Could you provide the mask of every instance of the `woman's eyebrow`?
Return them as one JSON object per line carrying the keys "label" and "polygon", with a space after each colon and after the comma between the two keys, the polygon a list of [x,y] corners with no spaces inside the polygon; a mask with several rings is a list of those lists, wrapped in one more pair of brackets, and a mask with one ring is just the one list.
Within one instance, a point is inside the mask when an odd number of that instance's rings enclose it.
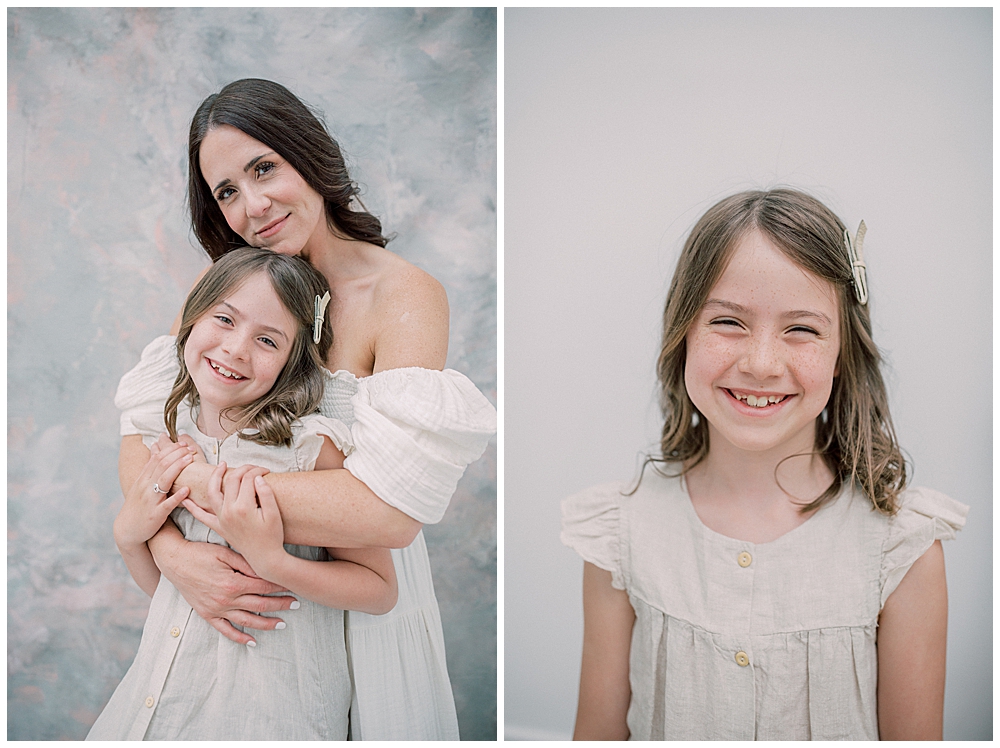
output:
{"label": "woman's eyebrow", "polygon": [[[254,158],[245,165],[243,169],[244,173],[247,173],[257,163],[264,158],[271,155],[277,155],[273,152],[268,152]],[[214,193],[222,187],[230,183],[230,179],[226,178],[221,181],[213,188],[212,192]]]}
{"label": "woman's eyebrow", "polygon": [[[283,338],[287,342],[289,337],[280,329],[265,325],[261,325],[260,329],[274,334]],[[242,313],[235,307],[227,301],[222,301],[222,305],[229,308],[236,316],[242,316]]]}

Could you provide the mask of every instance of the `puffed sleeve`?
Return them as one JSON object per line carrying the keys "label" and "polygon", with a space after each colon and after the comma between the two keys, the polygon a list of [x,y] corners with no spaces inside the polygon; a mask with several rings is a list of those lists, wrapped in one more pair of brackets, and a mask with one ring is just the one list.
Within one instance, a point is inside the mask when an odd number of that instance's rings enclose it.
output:
{"label": "puffed sleeve", "polygon": [[353,450],[350,428],[343,421],[317,414],[308,415],[296,422],[293,433],[293,441],[296,465],[299,471],[309,471],[313,470],[323,444],[323,436],[328,437],[337,449],[348,456]]}
{"label": "puffed sleeve", "polygon": [[594,486],[562,500],[562,528],[560,536],[561,542],[574,550],[585,560],[612,573],[612,586],[617,589],[625,589],[620,538],[620,505],[622,485],[617,483]]}
{"label": "puffed sleeve", "polygon": [[175,336],[159,336],[146,346],[137,365],[121,378],[115,398],[115,405],[121,412],[121,436],[139,434],[145,437],[156,436],[166,430],[163,418],[163,409],[179,370],[175,344]]}
{"label": "puffed sleeve", "polygon": [[358,388],[352,399],[354,421],[351,428],[354,451],[346,458],[344,466],[385,502],[426,525],[441,520],[466,466],[481,456],[497,427],[496,412],[492,405],[467,377],[454,370],[437,371],[419,368],[407,368],[382,371],[358,381]]}
{"label": "puffed sleeve", "polygon": [[883,546],[880,578],[882,607],[913,564],[928,550],[935,540],[953,539],[965,523],[969,507],[931,489],[917,487],[908,489],[901,494],[901,505],[896,515],[890,518]]}

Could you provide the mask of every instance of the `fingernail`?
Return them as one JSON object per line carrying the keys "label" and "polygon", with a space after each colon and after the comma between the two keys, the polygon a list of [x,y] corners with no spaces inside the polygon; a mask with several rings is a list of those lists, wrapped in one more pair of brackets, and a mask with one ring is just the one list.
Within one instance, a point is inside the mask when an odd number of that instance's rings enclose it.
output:
{"label": "fingernail", "polygon": [[290,608],[292,610],[296,610],[300,608],[300,602],[296,600],[291,603]]}
{"label": "fingernail", "polygon": [[276,624],[275,629],[280,630],[287,628],[285,622],[281,621]]}
{"label": "fingernail", "polygon": [[256,647],[256,642],[253,640],[249,640],[251,641],[248,641],[246,646],[253,648]]}

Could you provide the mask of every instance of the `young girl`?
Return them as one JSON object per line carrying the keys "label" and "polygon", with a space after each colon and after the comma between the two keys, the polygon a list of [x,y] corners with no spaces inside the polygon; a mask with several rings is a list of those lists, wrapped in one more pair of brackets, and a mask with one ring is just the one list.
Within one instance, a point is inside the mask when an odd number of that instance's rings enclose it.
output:
{"label": "young girl", "polygon": [[[87,737],[93,739],[346,739],[352,687],[344,641],[344,609],[387,613],[396,602],[396,580],[390,553],[385,549],[338,549],[283,545],[283,525],[273,495],[261,476],[266,472],[338,468],[352,445],[346,425],[315,413],[323,394],[322,364],[333,339],[325,308],[329,298],[327,281],[304,260],[259,249],[236,249],[215,263],[187,298],[176,348],[181,367],[162,417],[176,445],[151,460],[130,492],[115,523],[115,539],[134,579],[153,597],[137,657]],[[145,543],[170,515],[188,540],[230,545],[241,553],[256,573],[305,599],[283,632],[261,632],[246,647],[223,637],[195,613],[157,569]],[[188,497],[185,488],[168,495],[175,477],[196,457],[188,438],[218,467],[209,486],[217,519],[187,501],[191,512],[177,505]],[[163,422],[138,426],[151,434],[163,430]],[[226,463],[267,468],[226,471]],[[219,529],[221,536],[191,515],[192,511]]]}
{"label": "young girl", "polygon": [[862,253],[864,224],[852,238],[838,218],[818,201],[795,190],[739,193],[716,204],[698,221],[684,247],[667,299],[658,369],[665,420],[657,469],[647,471],[633,492],[616,485],[597,486],[564,501],[562,540],[584,557],[584,649],[575,739],[885,739],[941,737],[947,606],[941,543],[963,526],[968,508],[933,490],[906,487],[905,463],[895,438],[869,317],[867,280]]}

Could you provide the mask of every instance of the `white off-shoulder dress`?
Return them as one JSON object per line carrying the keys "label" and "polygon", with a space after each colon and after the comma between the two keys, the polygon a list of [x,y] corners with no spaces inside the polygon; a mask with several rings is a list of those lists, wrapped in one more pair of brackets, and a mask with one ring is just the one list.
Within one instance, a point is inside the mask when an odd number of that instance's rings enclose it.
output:
{"label": "white off-shoulder dress", "polygon": [[[246,647],[223,637],[188,605],[173,585],[162,575],[153,596],[136,658],[88,735],[88,740],[280,740],[284,739],[341,740],[347,739],[351,693],[344,624],[344,612],[303,599],[299,610],[285,616],[286,630],[254,632],[257,648]],[[290,447],[263,446],[232,435],[221,441],[199,432],[186,403],[178,409],[178,430],[193,437],[212,465],[224,461],[231,466],[254,464],[276,472],[312,470],[326,435],[342,453],[351,451],[349,428],[341,422],[317,414],[304,417],[294,425]],[[227,545],[225,540],[181,507],[170,515],[187,540]],[[291,554],[314,561],[330,560],[324,548],[285,545]],[[158,421],[153,417],[148,424],[136,423],[155,431]],[[149,434],[142,439],[148,447],[156,438]]]}
{"label": "white off-shoulder dress", "polygon": [[636,615],[630,650],[631,701],[626,718],[632,739],[743,740],[878,740],[876,627],[881,609],[908,569],[938,539],[951,539],[964,524],[968,507],[930,489],[910,488],[901,495],[901,509],[891,518],[876,512],[864,496],[847,491],[815,512],[804,524],[773,541],[759,545],[724,536],[705,527],[694,510],[682,479],[647,470],[635,494],[623,495],[627,487],[617,483],[593,487],[562,501],[562,541],[591,563],[612,573],[612,586],[627,592]]}
{"label": "white off-shoulder dress", "polygon": [[[321,414],[345,423],[350,430],[351,449],[343,466],[387,503],[424,524],[440,522],[466,466],[481,456],[496,430],[496,410],[468,378],[457,372],[403,367],[359,379],[348,372],[327,373]],[[352,740],[436,740],[459,739],[457,719],[446,663],[443,633],[422,531],[409,547],[392,551],[399,589],[398,604],[387,615],[375,616],[353,611],[345,613],[348,657],[354,687],[350,713]],[[178,370],[174,336],[161,336],[145,347],[139,364],[122,378],[115,404],[123,411],[121,435],[144,433],[137,425],[159,416]]]}

